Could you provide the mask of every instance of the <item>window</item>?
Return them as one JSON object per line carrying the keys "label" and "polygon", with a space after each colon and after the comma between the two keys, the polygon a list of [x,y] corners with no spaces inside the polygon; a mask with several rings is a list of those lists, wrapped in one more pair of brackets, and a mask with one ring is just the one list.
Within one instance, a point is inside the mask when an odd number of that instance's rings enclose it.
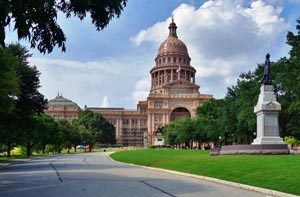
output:
{"label": "window", "polygon": [[168,58],[168,62],[171,62],[171,58],[169,56]]}
{"label": "window", "polygon": [[177,60],[175,56],[173,59],[174,64],[175,63],[176,63]]}
{"label": "window", "polygon": [[165,63],[165,58],[163,58],[163,63]]}

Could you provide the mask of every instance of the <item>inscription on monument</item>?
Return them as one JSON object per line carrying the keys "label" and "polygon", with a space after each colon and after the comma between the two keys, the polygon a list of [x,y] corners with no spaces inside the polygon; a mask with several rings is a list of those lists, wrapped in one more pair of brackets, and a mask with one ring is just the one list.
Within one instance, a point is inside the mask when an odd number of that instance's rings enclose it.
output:
{"label": "inscription on monument", "polygon": [[265,126],[264,132],[265,136],[274,136],[278,135],[278,130],[277,132],[278,126],[277,115],[275,114],[268,114],[268,116],[265,116],[264,124]]}

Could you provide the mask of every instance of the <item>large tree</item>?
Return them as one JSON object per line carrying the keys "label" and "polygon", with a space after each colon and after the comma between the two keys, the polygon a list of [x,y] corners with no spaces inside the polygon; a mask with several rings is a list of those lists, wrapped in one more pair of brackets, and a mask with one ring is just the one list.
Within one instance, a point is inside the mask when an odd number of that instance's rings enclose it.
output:
{"label": "large tree", "polygon": [[27,39],[33,48],[36,47],[42,53],[51,52],[56,45],[65,51],[66,47],[65,48],[66,37],[63,31],[57,22],[57,16],[59,12],[65,14],[66,18],[73,16],[78,17],[81,21],[89,14],[91,19],[97,30],[101,30],[106,27],[111,20],[115,17],[119,17],[123,9],[126,5],[127,0],[38,0],[34,1],[22,0],[0,0],[0,45],[5,48],[5,28],[9,25],[13,25],[13,29],[17,31],[18,39]]}
{"label": "large tree", "polygon": [[300,18],[298,18],[296,27],[297,31],[296,33],[288,32],[287,37],[287,43],[291,48],[290,53],[289,51],[290,57],[288,58],[284,57],[274,64],[274,69],[273,73],[276,73],[274,77],[274,82],[277,88],[277,95],[278,99],[282,106],[282,110],[279,115],[280,115],[280,130],[283,137],[288,135],[292,135],[300,139],[300,76]]}
{"label": "large tree", "polygon": [[40,73],[35,66],[30,66],[27,59],[31,56],[26,48],[21,46],[22,45],[9,45],[7,49],[19,60],[20,64],[16,67],[16,71],[19,78],[19,94],[15,97],[16,101],[15,108],[13,112],[14,117],[9,124],[17,126],[16,130],[19,130],[19,134],[18,137],[19,143],[24,143],[27,148],[27,156],[31,156],[31,151],[33,144],[32,138],[34,134],[33,126],[34,124],[34,116],[37,114],[41,114],[46,109],[47,101],[44,97],[39,91],[40,84],[39,77]]}
{"label": "large tree", "polygon": [[[84,130],[82,127],[81,130],[83,135],[87,137],[87,139],[86,140],[90,142],[90,152],[92,147],[93,147],[95,143],[106,144],[115,144],[116,140],[115,139],[115,130],[114,126],[107,121],[100,113],[95,113],[89,110],[84,110],[80,115],[78,119],[74,121],[74,125],[80,128],[80,126],[84,126]],[[90,132],[87,135],[86,132]]]}
{"label": "large tree", "polygon": [[[20,63],[16,57],[11,54],[8,50],[0,47],[0,144],[4,144],[10,150],[14,142],[17,137],[17,135],[14,129],[15,125],[7,124],[8,122],[12,122],[16,101],[16,97],[19,93],[19,78],[17,74],[16,69]],[[8,156],[10,156],[10,151],[8,151]]]}

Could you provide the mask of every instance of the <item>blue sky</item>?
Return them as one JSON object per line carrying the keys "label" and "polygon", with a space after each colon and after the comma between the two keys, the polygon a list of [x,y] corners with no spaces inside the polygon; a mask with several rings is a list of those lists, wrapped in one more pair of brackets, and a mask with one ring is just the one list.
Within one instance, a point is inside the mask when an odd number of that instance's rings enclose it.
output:
{"label": "blue sky", "polygon": [[[239,73],[255,68],[257,64],[264,61],[264,57],[267,52],[271,52],[271,60],[275,61],[280,57],[288,55],[288,48],[285,44],[285,38],[287,31],[295,31],[295,20],[300,16],[300,0],[261,0],[257,1],[235,0],[198,1],[186,0],[129,0],[121,16],[111,21],[107,28],[98,33],[88,18],[83,21],[75,18],[67,19],[60,15],[58,21],[67,36],[67,50],[64,54],[57,48],[50,54],[44,55],[39,53],[34,49],[29,49],[34,56],[29,60],[32,64],[36,65],[41,72],[41,92],[49,99],[54,98],[58,92],[62,92],[63,96],[72,100],[82,107],[86,105],[96,107],[103,106],[116,107],[135,108],[138,100],[146,99],[150,85],[149,71],[153,66],[159,44],[167,37],[167,27],[173,14],[178,27],[178,35],[187,45],[192,62],[197,71],[196,81],[200,86],[200,92],[212,94],[217,98],[222,98],[226,93],[226,87],[234,84]],[[7,42],[16,40],[15,33],[11,31],[7,34]],[[21,41],[22,45],[27,43]]]}

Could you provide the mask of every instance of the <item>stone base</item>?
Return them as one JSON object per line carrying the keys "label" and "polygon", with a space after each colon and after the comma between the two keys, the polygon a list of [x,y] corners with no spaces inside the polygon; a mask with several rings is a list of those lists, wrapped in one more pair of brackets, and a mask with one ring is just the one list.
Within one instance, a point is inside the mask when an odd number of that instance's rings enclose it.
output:
{"label": "stone base", "polygon": [[258,137],[255,139],[254,140],[252,144],[252,145],[259,144],[286,144],[283,140],[282,138],[274,136],[275,137],[269,137],[263,136],[265,137]]}
{"label": "stone base", "polygon": [[[232,145],[222,146],[220,151],[219,154],[222,155],[227,155],[246,154],[289,154],[289,150],[287,145],[285,144],[256,144],[252,145]],[[213,154],[211,155],[215,155],[217,154]]]}

